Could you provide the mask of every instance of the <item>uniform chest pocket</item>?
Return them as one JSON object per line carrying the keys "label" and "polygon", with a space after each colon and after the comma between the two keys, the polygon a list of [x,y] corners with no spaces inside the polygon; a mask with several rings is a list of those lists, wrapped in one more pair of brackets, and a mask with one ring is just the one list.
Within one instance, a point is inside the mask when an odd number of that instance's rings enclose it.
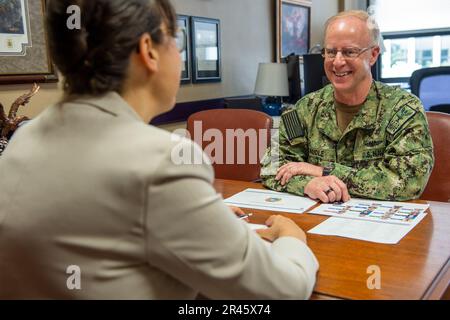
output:
{"label": "uniform chest pocket", "polygon": [[308,143],[307,142],[307,141],[306,137],[298,137],[291,140],[288,140],[289,144],[292,146],[298,146],[304,144]]}

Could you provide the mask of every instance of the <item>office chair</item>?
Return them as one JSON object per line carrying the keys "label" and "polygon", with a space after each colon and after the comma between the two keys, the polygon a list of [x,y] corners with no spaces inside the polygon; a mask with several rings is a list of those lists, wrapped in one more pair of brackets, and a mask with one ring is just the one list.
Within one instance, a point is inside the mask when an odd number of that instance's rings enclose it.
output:
{"label": "office chair", "polygon": [[450,154],[448,147],[450,144],[450,115],[445,113],[428,111],[426,113],[433,142],[434,148],[435,164],[431,175],[427,185],[421,197],[422,199],[439,201],[450,202]]}
{"label": "office chair", "polygon": [[441,104],[437,105],[434,105],[430,107],[429,111],[443,112],[444,113],[450,114],[450,104]]}
{"label": "office chair", "polygon": [[426,111],[431,110],[430,107],[437,105],[450,103],[450,66],[446,67],[442,67],[424,68],[414,71],[411,76],[410,79],[411,92],[421,99]]}
{"label": "office chair", "polygon": [[[193,141],[197,137],[203,137],[201,141],[196,141],[208,155],[212,160],[216,178],[246,181],[255,181],[259,179],[260,173],[260,160],[270,142],[270,131],[272,127],[272,118],[265,113],[253,110],[241,109],[217,109],[202,111],[192,114],[187,121],[187,129]],[[219,133],[222,138],[222,142],[217,136]]]}
{"label": "office chair", "polygon": [[258,111],[262,111],[262,102],[261,98],[257,97],[250,97],[246,98],[228,98],[224,99],[225,107],[225,108],[234,109],[249,109]]}

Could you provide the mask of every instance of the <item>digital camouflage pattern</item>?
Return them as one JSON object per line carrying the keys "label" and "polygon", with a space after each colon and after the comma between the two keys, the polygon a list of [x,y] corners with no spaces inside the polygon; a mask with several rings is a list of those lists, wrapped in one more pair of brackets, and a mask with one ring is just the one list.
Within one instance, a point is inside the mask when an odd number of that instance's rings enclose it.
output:
{"label": "digital camouflage pattern", "polygon": [[[271,189],[300,195],[304,195],[304,187],[314,177],[308,176],[293,176],[284,187],[274,179],[277,167],[289,162],[305,162],[322,166],[334,166],[331,174],[342,180],[347,186],[350,194],[355,197],[364,197],[385,200],[404,200],[418,198],[425,188],[434,163],[433,146],[423,106],[418,98],[401,89],[388,86],[374,81],[366,101],[343,133],[337,125],[334,101],[333,87],[329,85],[320,90],[310,94],[298,101],[294,108],[283,113],[279,131],[279,137],[275,137],[271,147],[266,152],[262,160],[261,177],[264,185]],[[302,128],[294,129],[297,118]]]}

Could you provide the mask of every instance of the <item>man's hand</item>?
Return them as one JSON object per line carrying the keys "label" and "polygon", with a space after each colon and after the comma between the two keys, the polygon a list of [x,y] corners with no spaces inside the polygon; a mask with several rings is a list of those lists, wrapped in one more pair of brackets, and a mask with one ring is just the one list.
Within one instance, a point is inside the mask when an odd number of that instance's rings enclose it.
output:
{"label": "man's hand", "polygon": [[348,192],[347,187],[341,180],[336,177],[331,175],[331,176],[318,177],[314,178],[305,186],[304,193],[313,199],[318,199],[324,203],[339,201],[345,202],[350,200],[350,196]]}
{"label": "man's hand", "polygon": [[264,229],[257,229],[256,232],[264,239],[266,239],[272,242],[281,237],[286,236],[294,237],[306,243],[306,235],[302,229],[298,226],[291,219],[284,217],[280,215],[271,215],[266,221],[266,225],[270,228]]}
{"label": "man's hand", "polygon": [[306,162],[290,162],[280,167],[277,172],[275,179],[276,180],[280,181],[281,185],[285,185],[289,181],[291,177],[298,175],[306,175],[318,177],[322,176],[323,171],[323,167],[310,164]]}

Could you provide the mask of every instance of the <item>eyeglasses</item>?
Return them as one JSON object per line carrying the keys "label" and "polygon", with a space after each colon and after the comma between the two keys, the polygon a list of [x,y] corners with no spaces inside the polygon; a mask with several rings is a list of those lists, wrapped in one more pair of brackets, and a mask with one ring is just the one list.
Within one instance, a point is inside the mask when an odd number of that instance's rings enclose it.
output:
{"label": "eyeglasses", "polygon": [[[187,41],[186,30],[183,28],[181,28],[177,30],[174,38],[176,43],[177,48],[180,53],[186,50],[187,43],[185,42]],[[149,34],[152,34],[158,32],[160,29],[161,31],[160,27],[158,27]],[[140,50],[139,46],[139,42],[136,47],[136,51],[138,54]]]}
{"label": "eyeglasses", "polygon": [[180,53],[186,50],[186,38],[187,38],[186,34],[186,30],[183,28],[179,28],[176,33],[175,38],[177,48]]}
{"label": "eyeglasses", "polygon": [[332,48],[326,48],[322,49],[322,56],[327,59],[335,59],[337,55],[338,52],[341,52],[342,56],[346,59],[355,59],[360,56],[360,55],[366,51],[375,47],[376,46],[372,46],[364,48],[350,47],[340,49]]}

